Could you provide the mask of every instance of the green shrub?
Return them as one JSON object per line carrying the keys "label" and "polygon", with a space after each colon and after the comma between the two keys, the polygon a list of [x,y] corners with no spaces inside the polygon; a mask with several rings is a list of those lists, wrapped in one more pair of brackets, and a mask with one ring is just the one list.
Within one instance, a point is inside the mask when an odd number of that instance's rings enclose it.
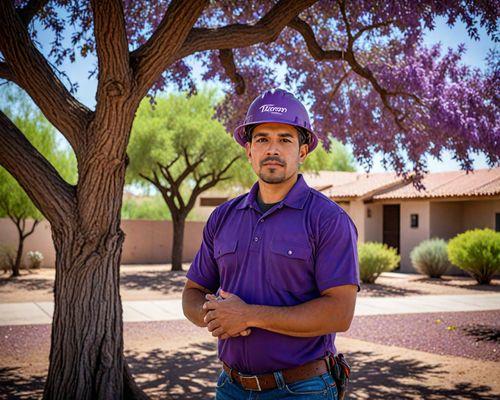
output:
{"label": "green shrub", "polygon": [[8,272],[12,270],[15,263],[16,255],[16,251],[15,247],[8,245],[1,244],[0,247],[0,267],[4,272],[4,273]]}
{"label": "green shrub", "polygon": [[485,229],[478,229],[470,230],[458,235],[449,242],[448,247],[448,256],[451,263],[470,274],[480,284],[489,284],[493,275],[500,272],[500,233],[487,228]]}
{"label": "green shrub", "polygon": [[372,242],[365,242],[367,243],[360,244],[358,248],[358,252],[360,272],[360,278],[363,283],[374,283],[377,278],[379,277],[382,272],[388,272],[394,270],[397,266],[400,260],[400,257],[397,253],[396,249],[389,247],[385,244]]}
{"label": "green shrub", "polygon": [[423,241],[410,252],[410,257],[413,267],[419,272],[432,278],[439,278],[446,272],[450,265],[447,252],[447,244],[445,240],[436,238]]}

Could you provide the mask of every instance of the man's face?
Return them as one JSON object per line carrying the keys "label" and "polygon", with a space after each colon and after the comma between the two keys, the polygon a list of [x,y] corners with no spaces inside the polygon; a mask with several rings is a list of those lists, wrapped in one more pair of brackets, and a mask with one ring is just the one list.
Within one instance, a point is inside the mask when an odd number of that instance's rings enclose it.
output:
{"label": "man's face", "polygon": [[262,181],[273,184],[281,183],[287,180],[297,173],[299,167],[299,163],[304,161],[306,157],[308,149],[308,144],[299,145],[299,134],[296,128],[290,125],[278,123],[264,123],[255,127],[252,133],[252,141],[246,144],[246,151],[248,159],[251,163],[253,169]]}

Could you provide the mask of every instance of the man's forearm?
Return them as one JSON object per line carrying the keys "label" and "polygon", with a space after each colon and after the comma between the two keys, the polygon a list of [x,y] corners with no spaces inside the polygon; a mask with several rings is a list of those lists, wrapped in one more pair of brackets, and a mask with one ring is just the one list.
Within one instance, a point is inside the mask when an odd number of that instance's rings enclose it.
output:
{"label": "man's forearm", "polygon": [[300,337],[307,337],[320,336],[329,333],[346,331],[349,327],[352,317],[352,312],[345,309],[345,305],[341,304],[334,299],[324,296],[296,306],[283,307],[273,306],[249,305],[248,313],[249,323],[249,327],[255,327],[286,335]]}
{"label": "man's forearm", "polygon": [[205,297],[206,293],[198,289],[194,288],[189,288],[184,290],[182,297],[182,304],[184,315],[192,322],[196,325],[200,327],[206,327],[207,325],[204,321],[204,317],[206,312],[202,307],[206,300]]}

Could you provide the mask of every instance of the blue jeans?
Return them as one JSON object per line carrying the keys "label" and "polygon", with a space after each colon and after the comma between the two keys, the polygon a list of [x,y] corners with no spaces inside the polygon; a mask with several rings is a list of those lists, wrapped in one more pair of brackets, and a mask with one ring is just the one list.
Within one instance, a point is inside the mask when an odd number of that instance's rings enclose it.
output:
{"label": "blue jeans", "polygon": [[216,391],[216,400],[249,400],[253,399],[266,400],[278,399],[309,400],[338,400],[338,395],[336,385],[331,375],[328,373],[286,385],[280,372],[275,373],[275,378],[278,384],[278,388],[261,391],[256,391],[246,390],[237,382],[231,379],[227,373],[223,370],[218,379]]}

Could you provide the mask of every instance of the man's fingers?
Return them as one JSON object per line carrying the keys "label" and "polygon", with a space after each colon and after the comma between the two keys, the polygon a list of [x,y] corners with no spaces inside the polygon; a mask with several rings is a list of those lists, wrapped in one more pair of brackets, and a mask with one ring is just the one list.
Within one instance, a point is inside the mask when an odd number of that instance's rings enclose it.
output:
{"label": "man's fingers", "polygon": [[216,318],[216,312],[214,311],[208,311],[205,316],[204,318],[204,322],[208,324],[210,322]]}
{"label": "man's fingers", "polygon": [[241,336],[246,336],[250,335],[251,331],[251,329],[247,329],[241,332],[240,333]]}
{"label": "man's fingers", "polygon": [[212,336],[217,337],[222,336],[220,335],[224,334],[224,330],[220,327],[216,328],[213,332],[212,330]]}
{"label": "man's fingers", "polygon": [[226,333],[222,335],[219,337],[219,338],[223,340],[229,339],[231,336],[230,336]]}
{"label": "man's fingers", "polygon": [[211,332],[215,330],[215,329],[220,327],[220,323],[216,320],[213,320],[209,322],[207,326],[208,331]]}
{"label": "man's fingers", "polygon": [[208,301],[204,303],[202,307],[204,311],[205,310],[212,310],[217,308],[217,302],[215,301]]}
{"label": "man's fingers", "polygon": [[213,301],[217,300],[217,297],[215,295],[208,293],[210,294],[206,294],[205,299],[210,301],[211,300],[215,300]]}

